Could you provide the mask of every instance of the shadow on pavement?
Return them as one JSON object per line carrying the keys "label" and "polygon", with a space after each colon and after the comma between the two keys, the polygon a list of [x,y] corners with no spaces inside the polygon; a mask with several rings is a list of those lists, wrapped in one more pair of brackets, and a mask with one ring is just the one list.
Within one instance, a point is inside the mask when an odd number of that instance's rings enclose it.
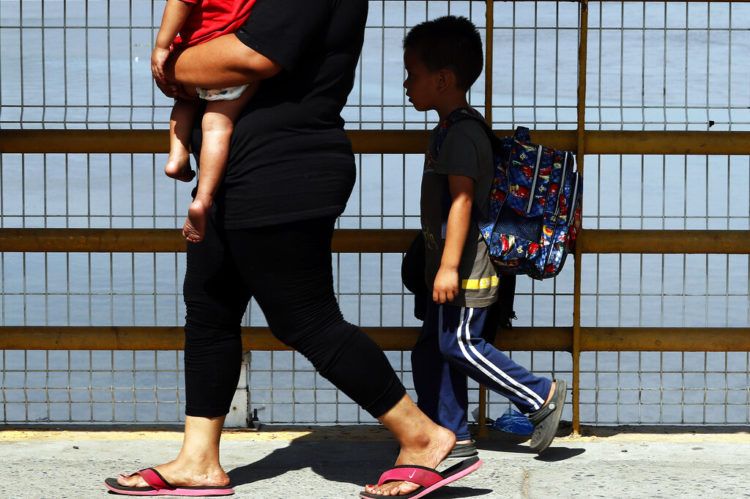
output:
{"label": "shadow on pavement", "polygon": [[[234,487],[276,477],[285,472],[309,467],[315,473],[327,481],[342,482],[362,486],[366,483],[375,483],[381,473],[392,466],[395,456],[396,447],[393,441],[364,441],[358,442],[347,439],[342,441],[322,440],[313,435],[301,437],[291,442],[288,447],[277,449],[259,460],[229,471],[229,476]],[[430,494],[437,499],[460,498],[483,496],[492,493],[492,489],[454,486]]]}
{"label": "shadow on pavement", "polygon": [[275,477],[288,471],[308,468],[326,480],[360,485],[376,482],[380,474],[393,464],[394,456],[394,442],[353,441],[349,438],[342,441],[324,440],[308,435],[294,440],[286,447],[275,450],[260,460],[232,470],[228,473],[233,484],[237,486]]}
{"label": "shadow on pavement", "polygon": [[448,499],[459,498],[478,497],[493,493],[493,489],[483,489],[455,486],[446,486],[446,487],[430,494],[430,499]]}
{"label": "shadow on pavement", "polygon": [[561,461],[575,457],[585,452],[584,448],[571,448],[559,446],[553,441],[552,445],[541,455],[538,455],[527,446],[520,444],[528,440],[528,438],[520,437],[516,437],[509,435],[504,435],[500,437],[492,437],[478,441],[477,446],[480,450],[485,450],[514,453],[527,454],[537,460],[545,462],[554,462]]}
{"label": "shadow on pavement", "polygon": [[[273,451],[259,460],[229,471],[231,481],[234,487],[276,477],[289,471],[309,468],[320,477],[328,481],[347,483],[362,486],[367,483],[375,483],[382,472],[392,467],[397,451],[397,444],[389,438],[355,440],[343,432],[340,438],[336,438],[336,433],[322,432],[313,432],[290,442],[288,446]],[[557,447],[554,443],[542,456],[538,456],[525,445],[521,445],[527,438],[492,432],[488,438],[483,438],[477,442],[481,458],[481,449],[487,450],[528,454],[539,461],[554,462],[569,459],[583,453],[585,449],[577,448]],[[451,498],[480,496],[492,493],[491,489],[479,489],[455,486],[435,494],[435,498]]]}
{"label": "shadow on pavement", "polygon": [[545,462],[554,462],[563,461],[575,457],[584,453],[586,449],[578,448],[556,447],[550,447],[542,454],[534,458],[535,460]]}

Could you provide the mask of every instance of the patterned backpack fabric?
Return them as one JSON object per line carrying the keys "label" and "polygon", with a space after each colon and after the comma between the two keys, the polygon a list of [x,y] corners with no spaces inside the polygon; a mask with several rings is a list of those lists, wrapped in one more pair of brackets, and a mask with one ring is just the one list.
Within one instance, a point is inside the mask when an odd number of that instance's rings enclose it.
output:
{"label": "patterned backpack fabric", "polygon": [[500,274],[526,274],[538,280],[556,276],[561,271],[568,253],[573,252],[576,237],[581,225],[582,176],[576,169],[573,152],[559,151],[531,143],[528,128],[518,127],[513,137],[497,138],[477,110],[466,108],[451,113],[444,128],[438,132],[438,149],[451,125],[466,119],[478,120],[484,126],[492,143],[495,167],[493,183],[491,188],[488,219],[478,221],[480,231],[489,249],[490,258]]}

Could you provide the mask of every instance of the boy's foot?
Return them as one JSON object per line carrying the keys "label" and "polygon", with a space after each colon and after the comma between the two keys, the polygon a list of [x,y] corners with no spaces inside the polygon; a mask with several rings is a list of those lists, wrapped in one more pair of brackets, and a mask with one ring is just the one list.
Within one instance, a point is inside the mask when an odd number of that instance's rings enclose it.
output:
{"label": "boy's foot", "polygon": [[189,205],[188,216],[183,227],[182,234],[189,242],[196,243],[202,241],[205,234],[206,224],[209,210],[212,204],[197,198]]}
{"label": "boy's foot", "polygon": [[556,435],[567,394],[567,385],[565,381],[561,380],[555,380],[552,385],[550,395],[544,405],[538,410],[528,414],[527,416],[534,426],[534,431],[531,437],[530,444],[530,448],[540,454],[547,449]]}
{"label": "boy's foot", "polygon": [[465,442],[457,442],[451,451],[445,459],[462,459],[470,457],[477,456],[478,452],[475,441],[473,439]]}
{"label": "boy's foot", "polygon": [[[462,459],[478,455],[478,452],[475,440],[472,439],[464,442],[456,442],[453,448],[445,459],[448,460]],[[395,449],[396,456],[400,453],[400,446]]]}
{"label": "boy's foot", "polygon": [[196,175],[195,171],[190,168],[189,154],[185,153],[180,153],[175,151],[171,151],[165,168],[165,174],[170,177],[185,182],[190,182]]}

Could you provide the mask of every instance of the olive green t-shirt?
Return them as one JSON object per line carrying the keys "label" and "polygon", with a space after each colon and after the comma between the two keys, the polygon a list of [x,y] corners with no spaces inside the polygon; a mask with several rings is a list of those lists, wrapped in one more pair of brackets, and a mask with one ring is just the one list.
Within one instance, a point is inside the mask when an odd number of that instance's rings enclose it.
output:
{"label": "olive green t-shirt", "polygon": [[[491,143],[482,124],[471,119],[465,119],[452,125],[445,138],[438,155],[436,151],[436,138],[439,127],[435,128],[430,137],[429,149],[426,156],[421,188],[421,223],[426,245],[425,272],[427,288],[432,291],[435,277],[439,268],[445,241],[445,231],[451,199],[448,184],[448,175],[466,176],[474,180],[474,208],[481,218],[485,217],[489,209],[489,192],[492,184],[494,164]],[[459,295],[450,303],[457,306],[476,307],[488,307],[496,301],[499,281],[496,271],[488,255],[488,249],[479,232],[476,220],[473,215],[459,265]]]}

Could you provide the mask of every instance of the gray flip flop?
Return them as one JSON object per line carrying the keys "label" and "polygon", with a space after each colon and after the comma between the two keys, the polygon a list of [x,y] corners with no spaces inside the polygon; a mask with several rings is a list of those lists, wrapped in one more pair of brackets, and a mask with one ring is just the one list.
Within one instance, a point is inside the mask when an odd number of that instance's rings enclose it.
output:
{"label": "gray flip flop", "polygon": [[456,443],[454,447],[446,458],[447,459],[452,459],[472,457],[478,455],[478,451],[475,444],[474,439],[469,442],[465,443]]}
{"label": "gray flip flop", "polygon": [[[469,442],[465,443],[456,443],[450,453],[446,456],[445,460],[460,459],[464,459],[469,457],[478,456],[478,451],[476,447],[476,443],[473,439]],[[396,456],[400,452],[400,448],[396,448]]]}
{"label": "gray flip flop", "polygon": [[534,425],[534,430],[530,440],[530,448],[540,454],[547,449],[556,435],[567,394],[567,385],[565,381],[561,380],[555,380],[556,385],[555,392],[550,400],[546,403],[538,410],[528,414],[528,418]]}

